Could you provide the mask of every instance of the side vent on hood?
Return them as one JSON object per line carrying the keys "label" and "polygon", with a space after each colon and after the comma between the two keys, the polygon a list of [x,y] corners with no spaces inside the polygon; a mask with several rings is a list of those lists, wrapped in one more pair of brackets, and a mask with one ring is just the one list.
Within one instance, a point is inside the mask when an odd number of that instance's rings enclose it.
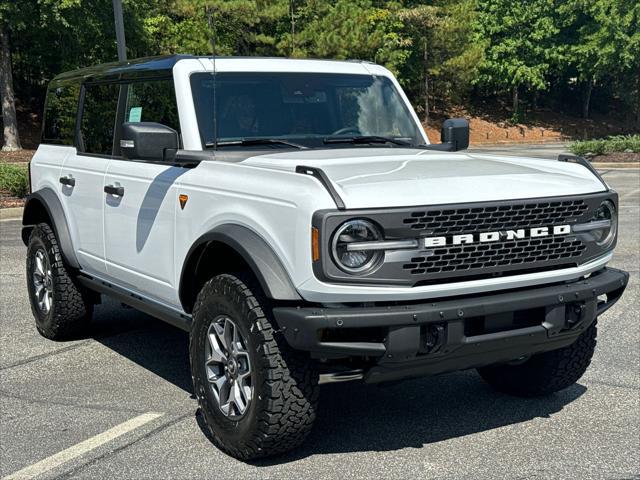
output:
{"label": "side vent on hood", "polygon": [[296,173],[300,173],[314,177],[318,179],[323,186],[328,192],[331,196],[339,210],[345,210],[346,207],[342,199],[334,187],[330,180],[326,174],[322,169],[314,167],[302,166],[296,166]]}

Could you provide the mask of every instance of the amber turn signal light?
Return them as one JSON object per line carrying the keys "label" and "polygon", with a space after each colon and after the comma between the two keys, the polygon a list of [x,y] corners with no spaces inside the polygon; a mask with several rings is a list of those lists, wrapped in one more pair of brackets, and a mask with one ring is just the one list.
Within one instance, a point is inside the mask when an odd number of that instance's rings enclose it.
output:
{"label": "amber turn signal light", "polygon": [[319,232],[317,228],[313,227],[312,230],[312,259],[314,263],[320,259],[319,238]]}
{"label": "amber turn signal light", "polygon": [[189,195],[181,194],[179,196],[179,201],[181,209],[184,210],[185,207],[189,197],[187,196]]}

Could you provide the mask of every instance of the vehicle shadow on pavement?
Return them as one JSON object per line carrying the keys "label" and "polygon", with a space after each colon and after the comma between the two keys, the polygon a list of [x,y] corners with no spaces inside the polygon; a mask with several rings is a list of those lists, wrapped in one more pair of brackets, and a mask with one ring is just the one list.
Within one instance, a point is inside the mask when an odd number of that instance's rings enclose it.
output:
{"label": "vehicle shadow on pavement", "polygon": [[[584,394],[587,388],[579,384],[547,397],[527,399],[513,397],[493,391],[473,370],[438,376],[414,379],[388,385],[367,385],[355,382],[322,386],[319,410],[313,431],[302,446],[289,454],[252,462],[256,466],[271,466],[299,460],[310,456],[331,453],[390,451],[412,448],[421,448],[425,445],[553,415]],[[100,343],[192,395],[192,389],[188,353],[188,335],[180,330],[134,310],[119,308],[115,302],[108,301],[96,313],[92,336]],[[211,437],[198,411],[195,419],[204,434]]]}
{"label": "vehicle shadow on pavement", "polygon": [[189,339],[187,333],[177,328],[135,310],[118,306],[116,302],[107,299],[96,311],[92,328],[92,336],[96,341],[178,387],[188,393],[192,395],[192,386],[189,362]]}
{"label": "vehicle shadow on pavement", "polygon": [[253,462],[257,466],[271,466],[298,460],[313,455],[354,452],[391,451],[409,448],[421,448],[426,445],[531,420],[535,418],[548,418],[561,410],[586,392],[586,387],[577,384],[561,392],[544,398],[526,399],[512,397],[493,391],[473,370],[440,376],[416,379],[388,386],[367,385],[352,383],[324,386],[321,391],[320,406],[314,429],[302,447],[286,455]]}

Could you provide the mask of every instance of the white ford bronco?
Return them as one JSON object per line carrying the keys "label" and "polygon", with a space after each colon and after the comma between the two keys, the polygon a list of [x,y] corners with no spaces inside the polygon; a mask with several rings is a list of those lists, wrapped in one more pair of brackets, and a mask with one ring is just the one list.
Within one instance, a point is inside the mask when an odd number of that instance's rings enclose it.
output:
{"label": "white ford bronco", "polygon": [[470,134],[466,120],[446,120],[440,144],[431,144],[400,85],[387,69],[367,62],[168,56],[104,65],[64,73],[51,81],[46,100],[42,142],[30,165],[31,192],[24,211],[23,238],[27,248],[28,290],[38,331],[47,338],[60,339],[80,335],[103,293],[190,333],[190,356],[194,393],[216,446],[238,458],[247,459],[284,452],[302,443],[315,418],[321,383],[350,380],[375,383],[473,368],[495,389],[521,396],[545,395],[570,386],[586,371],[596,345],[596,318],[618,301],[626,286],[629,274],[607,267],[616,244],[618,196],[582,158],[568,156],[547,160],[464,153]]}

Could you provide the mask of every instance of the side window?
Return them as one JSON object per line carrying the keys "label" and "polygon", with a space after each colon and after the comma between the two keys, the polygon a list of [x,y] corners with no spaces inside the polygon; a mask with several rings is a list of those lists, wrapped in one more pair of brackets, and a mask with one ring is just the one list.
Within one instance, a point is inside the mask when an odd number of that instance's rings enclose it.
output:
{"label": "side window", "polygon": [[179,118],[177,108],[175,92],[172,79],[164,79],[162,80],[156,80],[140,82],[134,82],[128,85],[128,89],[124,119],[125,122],[154,122],[162,124],[172,128],[180,133]]}
{"label": "side window", "polygon": [[84,102],[80,132],[82,137],[85,152],[98,154],[111,155],[112,153],[113,141],[119,90],[119,85],[115,84],[87,84],[85,88]]}
{"label": "side window", "polygon": [[66,145],[74,145],[76,117],[80,87],[79,83],[63,83],[57,82],[50,85],[47,92],[44,115],[43,143],[52,143]]}

